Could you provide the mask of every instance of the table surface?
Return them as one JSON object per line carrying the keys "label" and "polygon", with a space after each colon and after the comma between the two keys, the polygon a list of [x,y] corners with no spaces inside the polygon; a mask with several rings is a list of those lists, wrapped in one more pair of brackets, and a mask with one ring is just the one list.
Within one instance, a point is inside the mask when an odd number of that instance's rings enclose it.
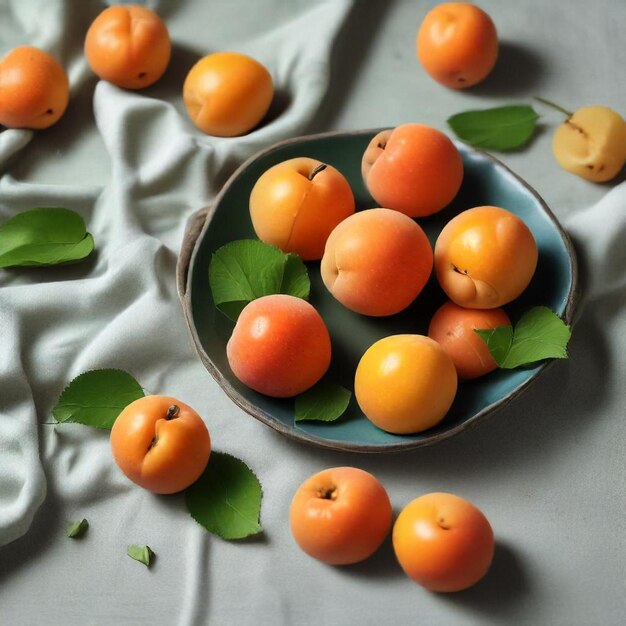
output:
{"label": "table surface", "polygon": [[[288,440],[237,409],[210,378],[193,351],[174,289],[174,268],[185,219],[208,200],[246,152],[212,161],[208,143],[171,177],[144,183],[141,197],[124,192],[106,135],[114,112],[101,109],[107,87],[85,78],[76,60],[77,85],[67,121],[37,137],[0,171],[0,210],[26,209],[30,198],[88,197],[93,231],[104,243],[127,223],[121,210],[133,212],[132,227],[144,233],[145,256],[124,260],[135,267],[128,295],[107,308],[106,296],[51,305],[52,294],[62,301],[68,275],[59,269],[0,278],[9,299],[32,289],[33,311],[20,310],[20,356],[40,422],[46,421],[59,391],[70,377],[90,367],[119,367],[130,370],[149,389],[182,398],[206,417],[215,447],[246,459],[264,484],[261,537],[233,544],[209,536],[186,515],[181,497],[156,497],[127,483],[110,461],[106,434],[75,426],[40,428],[40,450],[47,481],[47,496],[27,534],[0,549],[0,624],[314,624],[396,623],[447,624],[619,624],[626,610],[625,339],[624,291],[588,302],[572,336],[569,360],[555,364],[519,400],[467,433],[431,447],[393,455],[356,455],[317,449]],[[414,39],[418,23],[432,2],[359,0],[352,5],[329,50],[330,85],[322,103],[301,128],[307,132],[382,127],[417,120],[445,130],[448,116],[464,110],[511,103],[532,103],[541,115],[538,131],[528,147],[500,158],[536,189],[564,224],[608,193],[612,185],[594,185],[561,171],[551,153],[551,135],[562,116],[531,100],[537,94],[573,109],[586,104],[604,104],[626,113],[626,4],[623,0],[480,2],[498,26],[502,50],[497,67],[485,83],[462,93],[446,89],[431,81],[415,60]],[[312,473],[336,465],[354,465],[374,473],[388,489],[396,513],[413,498],[430,491],[450,491],[474,501],[490,519],[498,542],[494,563],[486,578],[474,588],[458,594],[431,594],[409,581],[395,562],[389,541],[367,562],[346,568],[331,567],[308,558],[295,547],[288,528],[288,505],[297,486]],[[168,114],[154,107],[154,115],[185,115],[179,89],[184,71],[203,50],[244,49],[278,67],[282,46],[269,47],[268,41],[306,40],[307,12],[332,3],[264,1],[190,2],[159,4],[175,43],[172,70],[146,96],[171,102]],[[0,52],[35,38],[44,45],[52,39],[19,23],[18,2],[0,2]],[[97,1],[74,4],[62,26],[66,59],[78,59],[84,30],[99,8]],[[150,572],[124,556],[127,543],[149,544],[159,556]],[[73,285],[107,273],[106,252],[86,269],[71,269]],[[85,516],[92,525],[85,539],[73,542],[64,537],[65,521]],[[84,327],[83,338],[64,343],[53,339],[54,324]],[[136,153],[149,156],[165,147],[153,136]],[[286,91],[283,116],[298,95]],[[117,326],[117,333],[99,341],[99,333]],[[137,157],[127,145],[127,167]],[[92,112],[93,88],[101,99]],[[129,117],[125,123],[141,125],[141,119]],[[23,1],[35,12],[41,3]]]}

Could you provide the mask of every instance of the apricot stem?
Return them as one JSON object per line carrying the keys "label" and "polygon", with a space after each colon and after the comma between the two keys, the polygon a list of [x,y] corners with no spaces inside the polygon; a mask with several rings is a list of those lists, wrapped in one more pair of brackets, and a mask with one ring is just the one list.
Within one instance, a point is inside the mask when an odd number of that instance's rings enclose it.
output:
{"label": "apricot stem", "polygon": [[319,165],[315,167],[308,177],[309,180],[312,181],[316,175],[327,168],[327,164],[321,163]]}
{"label": "apricot stem", "polygon": [[176,405],[171,405],[169,408],[165,417],[165,419],[169,421],[170,420],[177,418],[180,411],[180,408]]}
{"label": "apricot stem", "polygon": [[539,97],[535,96],[534,99],[556,110],[565,114],[566,116],[571,117],[574,113],[549,100]]}
{"label": "apricot stem", "polygon": [[318,496],[322,499],[336,500],[336,487],[323,487],[318,490]]}

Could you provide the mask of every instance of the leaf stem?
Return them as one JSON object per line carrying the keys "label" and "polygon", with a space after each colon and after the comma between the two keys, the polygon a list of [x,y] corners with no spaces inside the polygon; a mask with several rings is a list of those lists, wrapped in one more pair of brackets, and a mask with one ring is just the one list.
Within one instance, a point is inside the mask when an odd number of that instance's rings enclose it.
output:
{"label": "leaf stem", "polygon": [[569,117],[573,116],[573,112],[568,110],[553,102],[549,100],[540,97],[534,96],[534,99],[541,103],[550,107],[564,114]]}

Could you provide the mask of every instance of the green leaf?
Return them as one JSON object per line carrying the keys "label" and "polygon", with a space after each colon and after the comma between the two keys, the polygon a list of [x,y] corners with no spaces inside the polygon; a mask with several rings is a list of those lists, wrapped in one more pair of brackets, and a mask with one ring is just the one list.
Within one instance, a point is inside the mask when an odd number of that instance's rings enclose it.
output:
{"label": "green leaf", "polygon": [[488,330],[475,329],[475,332],[483,338],[487,344],[488,348],[496,363],[501,363],[509,352],[513,338],[513,326],[507,325]]}
{"label": "green leaf", "polygon": [[539,116],[531,106],[525,105],[512,105],[480,110],[462,112],[451,117],[446,121],[460,139],[476,147],[504,151],[513,150],[522,146],[529,140],[533,133]]}
{"label": "green leaf", "polygon": [[252,300],[267,295],[281,293],[307,299],[310,291],[310,282],[305,265],[297,255],[283,253],[280,249],[257,240],[238,240],[221,247],[213,254],[209,267],[209,282],[215,303],[219,310],[235,322],[245,306]]}
{"label": "green leaf", "polygon": [[136,380],[125,371],[113,369],[101,369],[87,372],[80,375],[70,382],[61,395],[56,405],[52,410],[54,418],[59,422],[74,422],[98,428],[110,429],[121,411],[130,403],[144,396],[144,391]]}
{"label": "green leaf", "polygon": [[475,330],[485,340],[494,359],[500,368],[511,369],[524,365],[528,365],[549,358],[567,358],[567,345],[571,336],[571,329],[552,311],[548,307],[540,306],[531,309],[525,313],[516,325],[514,330],[509,326],[500,327],[490,331]]}
{"label": "green leaf", "polygon": [[307,300],[309,299],[311,285],[306,266],[302,260],[297,254],[289,253],[286,257],[283,276],[280,293],[287,294]]}
{"label": "green leaf", "polygon": [[206,469],[199,479],[186,490],[186,502],[187,508],[192,517],[210,532],[228,540],[239,539],[260,533],[262,529],[259,521],[262,495],[261,485],[254,474],[244,462],[226,453],[212,452]]}
{"label": "green leaf", "polygon": [[67,537],[72,538],[81,538],[86,532],[89,526],[87,519],[83,518],[82,520],[69,523],[67,527]]}
{"label": "green leaf", "polygon": [[94,243],[92,235],[86,232],[85,223],[79,214],[64,208],[38,208],[19,213],[0,226],[0,267],[53,265],[82,260],[94,250]]}
{"label": "green leaf", "polygon": [[128,556],[137,561],[144,564],[148,569],[151,565],[155,556],[155,554],[149,546],[130,545],[127,549]]}
{"label": "green leaf", "polygon": [[327,382],[321,382],[297,397],[295,401],[295,421],[313,420],[329,422],[336,420],[344,413],[349,404],[352,394],[349,390],[340,385]]}

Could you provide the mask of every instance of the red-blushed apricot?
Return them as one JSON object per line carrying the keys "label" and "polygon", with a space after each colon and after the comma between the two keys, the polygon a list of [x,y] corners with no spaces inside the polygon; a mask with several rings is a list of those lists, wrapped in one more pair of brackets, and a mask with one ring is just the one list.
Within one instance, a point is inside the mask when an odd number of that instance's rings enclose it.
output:
{"label": "red-blushed apricot", "polygon": [[369,420],[381,429],[394,434],[410,434],[423,431],[436,425],[444,418],[453,402],[457,388],[457,374],[452,360],[439,344],[430,338],[419,335],[393,335],[377,341],[363,355],[357,367],[355,379],[355,396],[362,411]]}
{"label": "red-blushed apricot", "polygon": [[241,312],[227,346],[227,358],[232,371],[240,381],[257,392],[274,397],[292,397],[305,391],[319,381],[329,367],[331,356],[331,345],[329,333],[321,317],[312,305],[302,299],[287,295],[277,294],[262,297],[252,301]]}
{"label": "red-blushed apricot", "polygon": [[189,72],[183,85],[183,98],[191,121],[203,132],[210,135],[229,137],[245,134],[257,126],[269,109],[274,93],[272,77],[266,68],[256,60],[248,56],[234,52],[218,52],[206,56],[198,61]]}
{"label": "red-blushed apricot", "polygon": [[116,419],[111,432],[110,442],[115,461],[126,476],[135,483],[155,493],[162,494],[176,493],[186,488],[198,479],[207,465],[212,447],[208,430],[197,412],[187,405],[172,397],[152,395],[140,398],[127,406]]}
{"label": "red-blushed apricot", "polygon": [[601,106],[587,106],[577,110],[556,129],[552,145],[555,157],[562,168],[592,182],[606,182],[618,175],[626,163],[626,122],[619,113],[607,107]]}
{"label": "red-blushed apricot", "polygon": [[477,6],[467,3],[442,3],[431,9],[422,22],[417,35],[417,57],[426,71],[433,79],[446,86],[456,89],[471,87],[486,78],[496,64],[499,49],[496,28],[490,17]]}
{"label": "red-blushed apricot", "polygon": [[20,46],[10,51],[0,62],[0,124],[10,128],[45,129],[56,123],[65,112],[69,99],[69,82],[65,71],[58,61],[49,54],[37,48],[29,46]]}
{"label": "red-blushed apricot", "polygon": [[310,556],[330,564],[341,565],[356,563],[367,558],[379,548],[390,530],[392,519],[392,508],[387,492],[379,481],[369,473],[353,467],[338,467],[321,471],[308,479],[299,487],[293,499],[290,510],[290,524],[292,533],[299,547]]}
{"label": "red-blushed apricot", "polygon": [[421,227],[405,215],[388,209],[377,208],[359,212],[347,218],[334,229],[328,238],[321,264],[321,274],[324,283],[333,296],[349,309],[362,314],[374,316],[392,315],[407,307],[419,294],[427,282],[432,270],[433,258],[430,242]]}
{"label": "red-blushed apricot", "polygon": [[156,13],[145,7],[138,5],[116,5],[103,10],[94,20],[88,30],[85,41],[85,54],[92,71],[102,79],[126,89],[141,89],[153,84],[163,75],[169,63],[171,52],[171,43],[166,25]]}
{"label": "red-blushed apricot", "polygon": [[371,140],[362,158],[362,175],[369,192],[379,205],[405,214],[411,217],[422,217],[438,212],[450,203],[457,194],[463,180],[463,164],[459,152],[450,139],[443,133],[426,125],[412,123],[399,126],[394,129],[382,131]]}
{"label": "red-blushed apricot", "polygon": [[349,184],[343,175],[333,167],[311,158],[302,157],[288,160],[273,166],[261,175],[252,189],[249,208],[255,232],[262,241],[277,246],[285,252],[295,252],[304,260],[318,260],[322,257],[327,239],[333,229],[343,220],[354,213],[355,207],[354,197]]}
{"label": "red-blushed apricot", "polygon": [[486,309],[499,307],[515,299],[526,289],[534,274],[538,259],[538,249],[532,233],[522,219],[507,210],[492,206],[482,206],[466,210],[454,217],[442,230],[435,244],[435,269],[439,283],[450,299],[459,305],[468,308]]}
{"label": "red-blushed apricot", "polygon": [[438,309],[431,320],[428,331],[428,336],[439,343],[451,358],[461,379],[473,379],[484,375],[496,369],[498,365],[491,355],[486,343],[475,331],[492,329],[502,326],[510,325],[510,319],[502,309],[466,309],[448,301]]}
{"label": "red-blushed apricot", "polygon": [[392,540],[396,556],[405,573],[413,580],[427,589],[437,592],[451,592],[460,591],[476,584],[487,572],[493,559],[495,544],[493,531],[486,517],[477,507],[468,501],[450,493],[430,493],[417,498],[408,504],[400,513],[393,527]]}

